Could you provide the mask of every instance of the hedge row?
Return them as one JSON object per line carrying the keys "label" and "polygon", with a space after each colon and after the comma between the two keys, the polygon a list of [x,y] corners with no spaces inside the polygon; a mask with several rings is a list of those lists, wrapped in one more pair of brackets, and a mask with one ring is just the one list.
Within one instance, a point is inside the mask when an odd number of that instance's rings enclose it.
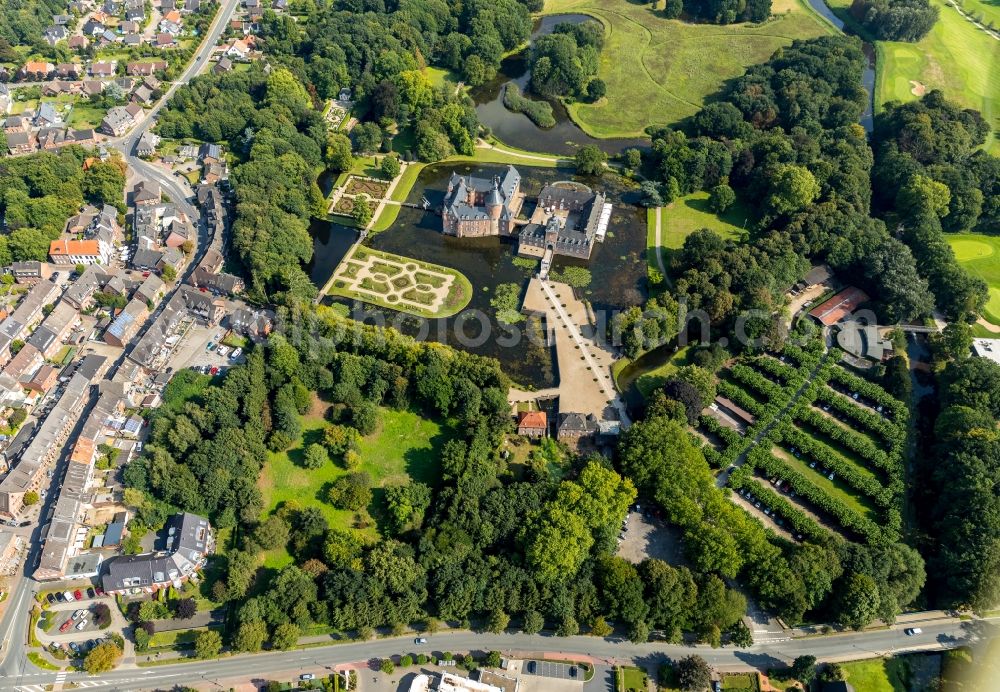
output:
{"label": "hedge row", "polygon": [[783,388],[745,364],[737,363],[730,368],[730,373],[737,381],[766,396],[770,402],[775,403],[783,401],[786,396]]}
{"label": "hedge row", "polygon": [[818,466],[824,466],[841,478],[843,482],[855,490],[871,498],[882,507],[889,507],[894,503],[893,493],[879,482],[877,478],[869,472],[863,472],[853,463],[828,446],[816,440],[802,431],[788,424],[783,424],[776,433],[786,444],[793,447],[816,462]]}
{"label": "hedge row", "polygon": [[841,367],[832,369],[830,379],[837,382],[853,392],[857,392],[860,396],[881,406],[897,423],[905,421],[907,417],[907,409],[905,404],[894,397],[880,386],[854,374]]}
{"label": "hedge row", "polygon": [[800,383],[805,379],[801,374],[799,369],[790,366],[774,357],[766,356],[759,356],[749,359],[747,362],[752,368],[761,370],[774,377],[779,379],[786,385],[793,382]]}
{"label": "hedge row", "polygon": [[807,425],[839,445],[853,452],[868,462],[873,466],[885,472],[891,480],[899,477],[901,473],[901,466],[898,456],[888,454],[877,446],[868,438],[852,430],[846,429],[812,407],[802,407],[796,414],[796,420]]}
{"label": "hedge row", "polygon": [[841,526],[862,537],[870,543],[875,544],[892,542],[897,538],[872,521],[860,515],[813,484],[801,474],[771,454],[758,447],[751,451],[748,459],[754,466],[768,476],[781,478],[790,485],[792,489],[810,503],[835,518]]}
{"label": "hedge row", "polygon": [[850,419],[862,427],[879,436],[891,446],[894,453],[900,453],[905,442],[906,432],[901,426],[870,410],[856,404],[849,398],[827,387],[822,387],[817,392],[816,400],[828,405],[835,412]]}
{"label": "hedge row", "polygon": [[767,486],[753,478],[752,470],[748,466],[744,465],[732,473],[729,477],[729,485],[736,490],[745,489],[751,492],[756,500],[760,500],[761,504],[771,509],[772,513],[778,515],[787,522],[794,533],[800,534],[818,543],[825,543],[835,538],[835,535],[824,529],[817,521],[797,507],[787,499]]}
{"label": "hedge row", "polygon": [[730,400],[753,415],[759,417],[765,415],[767,412],[765,404],[761,403],[742,388],[726,380],[721,380],[717,386],[717,393]]}
{"label": "hedge row", "polygon": [[739,446],[743,443],[744,438],[740,433],[733,429],[720,423],[716,418],[706,415],[702,415],[699,419],[699,425],[708,432],[714,434],[718,437],[729,447]]}

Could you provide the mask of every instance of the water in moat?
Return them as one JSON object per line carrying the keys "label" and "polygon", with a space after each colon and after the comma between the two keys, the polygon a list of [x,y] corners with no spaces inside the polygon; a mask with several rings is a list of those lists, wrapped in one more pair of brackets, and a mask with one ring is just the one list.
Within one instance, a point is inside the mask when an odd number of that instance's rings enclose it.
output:
{"label": "water in moat", "polygon": [[[529,93],[530,72],[528,68],[529,48],[502,61],[498,75],[488,83],[471,90],[470,94],[475,102],[477,114],[481,123],[489,127],[499,140],[512,146],[527,150],[562,155],[573,155],[580,146],[594,144],[610,154],[618,154],[628,147],[648,147],[650,140],[641,138],[625,139],[601,139],[593,138],[578,127],[569,116],[561,102],[554,100],[550,101],[556,121],[555,127],[545,129],[538,127],[526,115],[509,111],[503,104],[503,87],[508,83],[514,82],[526,97],[538,99]],[[532,39],[551,33],[558,23],[578,24],[596,19],[582,14],[565,14],[542,17],[536,24]]]}
{"label": "water in moat", "polygon": [[[474,291],[467,309],[455,317],[429,322],[365,304],[366,311],[380,314],[382,318],[405,333],[416,335],[429,328],[426,338],[498,359],[508,374],[520,384],[542,388],[555,385],[558,377],[551,347],[546,346],[539,324],[529,320],[516,326],[522,332],[535,331],[535,338],[504,338],[508,333],[496,322],[490,301],[495,285],[515,282],[523,291],[536,268],[515,265],[516,240],[495,238],[461,239],[442,235],[439,213],[451,172],[486,177],[501,174],[503,166],[463,164],[439,164],[423,169],[407,200],[418,204],[424,196],[432,204],[429,211],[403,207],[393,228],[369,238],[366,246],[458,269],[470,280]],[[522,215],[530,215],[537,194],[546,182],[575,179],[604,192],[615,206],[605,242],[595,244],[590,261],[555,259],[553,270],[572,265],[588,267],[593,277],[590,286],[581,291],[601,316],[646,300],[645,211],[635,205],[637,192],[620,188],[612,180],[589,180],[575,176],[575,171],[518,166],[527,200]],[[333,250],[317,256],[312,268],[312,278],[319,286],[329,277],[340,258]],[[354,242],[354,231],[341,227],[330,230],[330,236],[339,238],[320,247],[323,251],[337,242]],[[474,311],[489,323],[490,337],[483,339],[485,323],[462,315]]]}

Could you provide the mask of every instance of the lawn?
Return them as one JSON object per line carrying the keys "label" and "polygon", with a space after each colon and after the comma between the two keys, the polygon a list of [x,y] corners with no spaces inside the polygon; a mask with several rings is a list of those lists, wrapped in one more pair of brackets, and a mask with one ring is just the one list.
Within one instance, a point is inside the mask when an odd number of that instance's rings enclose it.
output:
{"label": "lawn", "polygon": [[845,663],[841,665],[846,674],[846,681],[858,692],[902,692],[911,688],[906,684],[907,672],[906,662],[896,657],[884,659],[875,659]]}
{"label": "lawn", "polygon": [[743,74],[747,66],[764,62],[778,49],[797,38],[807,38],[834,32],[834,28],[798,0],[776,0],[773,7],[774,19],[761,25],[741,24],[725,26],[710,24],[691,24],[664,18],[661,11],[652,11],[650,4],[618,0],[549,0],[545,3],[544,14],[581,13],[592,15],[604,24],[607,41],[601,55],[598,76],[607,83],[607,97],[594,104],[569,104],[570,115],[588,133],[597,137],[641,137],[646,126],[673,124],[697,112],[707,97],[717,92],[726,81]]}
{"label": "lawn", "polygon": [[75,129],[98,128],[106,113],[104,108],[89,105],[81,102],[73,107],[67,121],[68,126]]}
{"label": "lawn", "polygon": [[1000,42],[990,37],[960,16],[954,8],[946,6],[942,0],[930,0],[941,8],[940,18],[928,35],[918,43],[880,42],[878,58],[881,62],[877,87],[876,101],[879,105],[890,100],[909,101],[917,98],[919,89],[942,89],[947,97],[963,105],[980,111],[995,131],[987,145],[993,154],[1000,153],[1000,74]]}
{"label": "lawn", "polygon": [[947,237],[959,263],[971,273],[985,280],[990,285],[990,297],[983,314],[986,319],[996,325],[1000,325],[1000,237],[976,234],[954,234]]}
{"label": "lawn", "polygon": [[616,672],[616,684],[618,692],[643,692],[647,689],[646,674],[642,669],[630,666],[618,668]]}
{"label": "lawn", "polygon": [[755,673],[742,673],[740,674],[727,674],[722,677],[722,689],[737,692],[759,692],[760,688],[759,676]]}
{"label": "lawn", "polygon": [[[374,487],[405,483],[412,480],[434,485],[438,477],[437,466],[440,450],[447,438],[447,429],[437,422],[427,419],[415,412],[381,409],[380,424],[375,433],[362,439],[360,447],[361,463],[357,471],[370,474]],[[303,418],[303,437],[300,443],[285,452],[269,453],[259,484],[268,513],[284,502],[293,500],[305,506],[314,506],[320,508],[333,528],[348,529],[353,527],[354,512],[335,508],[323,499],[326,488],[336,479],[348,472],[340,465],[333,462],[317,470],[306,469],[302,464],[305,446],[321,440],[323,428],[327,425],[322,413],[312,413]],[[291,558],[283,548],[267,552],[264,566],[279,568],[291,562]],[[377,529],[373,526],[361,531],[368,537],[374,538]],[[376,489],[374,504],[381,502],[381,494]]]}
{"label": "lawn", "polygon": [[775,457],[782,460],[787,466],[797,472],[813,485],[819,488],[822,492],[839,501],[859,515],[877,523],[881,523],[880,518],[870,498],[860,494],[837,477],[832,481],[815,469],[809,467],[808,463],[794,456],[785,449],[785,448],[772,448]]}
{"label": "lawn", "polygon": [[654,390],[663,385],[670,376],[676,372],[679,367],[687,364],[691,346],[687,346],[665,357],[661,354],[652,352],[639,357],[636,361],[626,363],[616,374],[616,381],[620,391],[626,391],[633,382],[643,397],[648,397]]}
{"label": "lawn", "polygon": [[[727,238],[740,239],[744,236],[744,229],[750,216],[749,210],[742,203],[736,203],[721,216],[714,213],[709,207],[709,193],[702,191],[678,199],[670,205],[661,209],[661,250],[664,266],[669,268],[670,252],[680,249],[688,235],[699,229],[708,228]],[[656,247],[655,226],[655,217],[651,216],[647,234],[648,259],[651,267],[657,267],[655,256]]]}

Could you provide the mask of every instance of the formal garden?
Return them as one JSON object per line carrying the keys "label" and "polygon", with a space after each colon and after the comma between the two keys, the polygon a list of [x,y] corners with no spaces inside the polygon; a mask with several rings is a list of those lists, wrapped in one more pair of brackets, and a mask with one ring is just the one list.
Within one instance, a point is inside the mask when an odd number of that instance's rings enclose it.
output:
{"label": "formal garden", "polygon": [[358,246],[337,268],[329,291],[330,295],[354,299],[414,315],[431,318],[441,318],[453,315],[466,306],[472,295],[472,287],[468,279],[457,270],[402,256]]}
{"label": "formal garden", "polygon": [[753,417],[743,431],[726,424],[721,416],[701,415],[695,428],[704,441],[703,452],[711,464],[720,469],[743,460],[728,476],[728,486],[798,539],[826,542],[831,538],[881,543],[897,540],[901,529],[900,507],[903,495],[903,458],[907,435],[908,408],[882,387],[838,364],[838,350],[825,355],[818,340],[803,348],[787,345],[780,354],[743,355],[720,372],[716,392]]}

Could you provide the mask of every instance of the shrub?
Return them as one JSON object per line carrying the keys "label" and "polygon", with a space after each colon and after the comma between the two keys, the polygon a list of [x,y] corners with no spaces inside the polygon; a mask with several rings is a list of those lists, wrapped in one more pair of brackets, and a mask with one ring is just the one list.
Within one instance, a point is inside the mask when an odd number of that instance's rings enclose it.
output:
{"label": "shrub", "polygon": [[525,97],[515,83],[511,82],[504,87],[503,102],[504,106],[512,112],[524,114],[536,125],[541,128],[550,128],[555,126],[556,122],[551,105],[546,101],[537,101]]}

